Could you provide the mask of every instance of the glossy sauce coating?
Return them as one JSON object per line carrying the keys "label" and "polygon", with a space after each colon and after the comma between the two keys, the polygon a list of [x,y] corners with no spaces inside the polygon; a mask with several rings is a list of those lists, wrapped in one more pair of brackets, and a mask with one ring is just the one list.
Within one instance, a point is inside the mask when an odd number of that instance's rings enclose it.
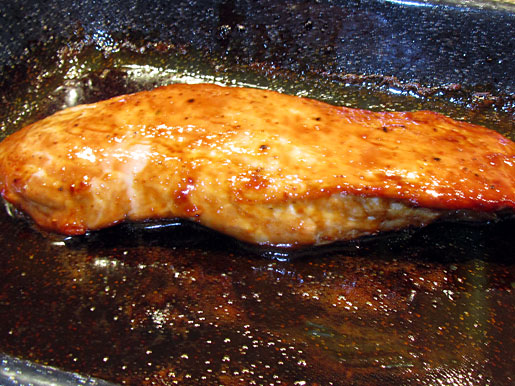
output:
{"label": "glossy sauce coating", "polygon": [[421,227],[447,212],[456,210],[497,211],[515,207],[515,143],[491,130],[451,119],[432,112],[373,112],[334,106],[309,99],[249,88],[230,88],[204,84],[200,85],[173,85],[92,104],[69,108],[31,125],[5,139],[0,145],[0,186],[3,197],[27,213],[43,228],[67,234],[79,234],[127,220],[138,221],[155,218],[181,218],[190,219],[245,241],[263,244],[320,244],[413,225]]}

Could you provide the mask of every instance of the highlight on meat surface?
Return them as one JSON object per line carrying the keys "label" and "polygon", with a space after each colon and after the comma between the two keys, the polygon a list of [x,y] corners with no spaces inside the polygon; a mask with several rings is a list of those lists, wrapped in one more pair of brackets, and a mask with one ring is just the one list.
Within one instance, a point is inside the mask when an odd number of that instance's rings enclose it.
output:
{"label": "highlight on meat surface", "polygon": [[472,216],[515,209],[515,143],[492,130],[455,120],[433,112],[374,112],[335,106],[310,99],[250,88],[223,87],[209,84],[191,85],[177,84],[66,109],[28,126],[6,138],[0,145],[0,189],[4,199],[30,216],[41,228],[70,235],[78,235],[122,222],[180,218],[193,221],[246,242],[274,246],[317,245],[413,226],[424,226],[441,217]]}

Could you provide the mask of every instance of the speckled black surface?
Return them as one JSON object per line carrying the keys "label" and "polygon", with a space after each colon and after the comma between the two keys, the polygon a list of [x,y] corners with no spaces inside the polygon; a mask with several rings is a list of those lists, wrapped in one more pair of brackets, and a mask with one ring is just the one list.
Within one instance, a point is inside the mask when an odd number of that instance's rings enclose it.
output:
{"label": "speckled black surface", "polygon": [[51,1],[23,0],[3,1],[0,7],[0,37],[3,46],[0,55],[1,64],[13,64],[26,48],[37,43],[74,35],[78,28],[98,39],[108,39],[111,34],[142,34],[145,38],[183,45],[215,54],[240,63],[266,61],[280,67],[300,71],[315,70],[339,73],[377,74],[395,76],[402,80],[417,81],[428,85],[451,83],[486,86],[509,93],[515,93],[515,14],[505,9],[480,9],[444,5],[426,6],[411,6],[375,0],[353,1],[230,1],[140,1],[136,0],[86,1],[55,0]]}

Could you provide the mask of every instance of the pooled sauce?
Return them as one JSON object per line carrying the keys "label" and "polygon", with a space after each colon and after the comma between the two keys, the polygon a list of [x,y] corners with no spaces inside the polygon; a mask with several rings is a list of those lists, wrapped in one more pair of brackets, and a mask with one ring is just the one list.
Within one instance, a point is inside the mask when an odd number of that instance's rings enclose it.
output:
{"label": "pooled sauce", "polygon": [[[488,225],[436,223],[423,230],[402,232],[382,238],[349,244],[338,250],[306,250],[301,259],[291,260],[277,249],[273,260],[255,257],[268,251],[245,251],[223,237],[173,222],[124,225],[76,239],[58,238],[35,231],[28,222],[11,219],[3,211],[0,215],[1,268],[0,273],[0,349],[8,354],[127,385],[220,384],[292,385],[391,384],[510,384],[515,354],[515,314],[512,307],[515,276],[512,263],[514,221],[509,219]],[[108,60],[94,51],[86,51],[69,64],[61,64],[59,73],[41,77],[41,86],[19,92],[2,119],[6,133],[70,104],[89,102],[174,81],[194,82],[198,80],[259,86],[297,94],[310,95],[332,103],[382,110],[432,109],[493,128],[514,139],[514,123],[511,117],[495,111],[472,112],[437,97],[429,100],[325,82],[315,78],[292,79],[270,78],[250,72],[223,72],[186,58],[160,64],[158,55],[144,59],[122,52]]]}

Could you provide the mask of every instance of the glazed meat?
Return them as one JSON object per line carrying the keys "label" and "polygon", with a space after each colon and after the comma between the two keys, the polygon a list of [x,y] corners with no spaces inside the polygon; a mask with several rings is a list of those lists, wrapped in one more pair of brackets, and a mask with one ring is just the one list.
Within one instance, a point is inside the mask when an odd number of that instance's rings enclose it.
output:
{"label": "glazed meat", "polygon": [[14,133],[0,144],[0,187],[3,198],[29,215],[44,229],[74,235],[107,227],[120,222],[179,218],[196,222],[244,241],[265,245],[290,245],[321,244],[412,226],[423,226],[441,217],[461,213],[489,213],[515,209],[515,144],[492,130],[448,118],[433,112],[375,112],[334,106],[314,100],[249,88],[232,88],[204,84],[200,85],[172,85],[91,104],[66,109]]}

